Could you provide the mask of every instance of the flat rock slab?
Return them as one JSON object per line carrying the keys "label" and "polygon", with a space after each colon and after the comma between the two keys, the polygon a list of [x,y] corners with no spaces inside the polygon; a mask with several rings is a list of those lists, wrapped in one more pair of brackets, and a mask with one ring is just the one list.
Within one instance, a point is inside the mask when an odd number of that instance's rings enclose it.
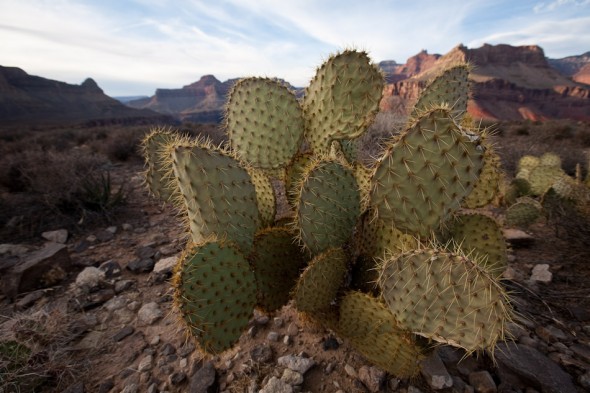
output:
{"label": "flat rock slab", "polygon": [[526,248],[531,246],[535,241],[534,237],[527,233],[521,230],[513,228],[503,228],[503,234],[506,241],[510,243],[513,247],[518,248]]}
{"label": "flat rock slab", "polygon": [[543,393],[578,393],[570,376],[554,362],[546,356],[534,348],[513,343],[501,343],[496,346],[495,354],[498,365],[501,381],[504,377],[516,376],[523,383],[523,387],[533,387],[540,390]]}
{"label": "flat rock slab", "polygon": [[71,260],[66,245],[57,243],[47,243],[44,248],[32,253],[10,268],[6,273],[2,274],[1,283],[1,290],[7,297],[14,298],[17,294],[31,291],[53,285],[65,277],[65,273],[71,269]]}

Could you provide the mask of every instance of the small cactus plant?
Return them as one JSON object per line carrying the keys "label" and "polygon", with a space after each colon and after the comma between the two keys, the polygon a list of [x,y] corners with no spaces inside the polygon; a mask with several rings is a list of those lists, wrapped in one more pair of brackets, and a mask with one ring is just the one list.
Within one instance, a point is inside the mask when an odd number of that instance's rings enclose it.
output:
{"label": "small cactus plant", "polygon": [[[176,305],[190,333],[195,336],[204,352],[216,353],[232,347],[255,307],[272,312],[294,298],[294,306],[340,335],[369,360],[401,378],[415,375],[427,350],[416,335],[472,351],[493,351],[496,342],[503,339],[512,314],[510,303],[497,277],[504,266],[506,247],[497,222],[485,216],[460,214],[464,206],[471,209],[485,206],[497,197],[500,180],[499,160],[486,141],[486,133],[475,128],[465,114],[468,95],[468,64],[457,64],[446,69],[428,85],[401,134],[389,141],[383,154],[370,166],[356,160],[355,145],[377,114],[384,84],[382,75],[364,52],[347,50],[330,57],[317,71],[300,102],[282,85],[273,80],[252,77],[238,82],[227,100],[225,125],[230,140],[227,147],[215,147],[208,143],[153,134],[145,141],[150,185],[170,178],[168,193],[154,191],[155,196],[169,195],[185,216],[191,239],[179,261],[174,278]],[[286,220],[273,220],[273,203],[281,203],[269,186],[268,176],[285,183],[292,215]],[[485,229],[485,242],[473,234]]]}

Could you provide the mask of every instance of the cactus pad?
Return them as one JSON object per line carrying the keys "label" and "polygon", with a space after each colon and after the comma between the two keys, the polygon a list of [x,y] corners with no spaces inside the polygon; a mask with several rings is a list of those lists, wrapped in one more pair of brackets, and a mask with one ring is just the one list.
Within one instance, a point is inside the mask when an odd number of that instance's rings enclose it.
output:
{"label": "cactus pad", "polygon": [[353,230],[360,213],[360,195],[357,183],[352,169],[336,161],[327,161],[317,160],[306,171],[298,188],[299,192],[296,209],[295,226],[299,232],[299,241],[315,256],[328,248],[340,247],[352,236]]}
{"label": "cactus pad", "polygon": [[256,286],[255,279],[244,256],[233,245],[211,241],[194,247],[189,247],[180,259],[176,269],[174,281],[175,293],[175,302],[189,331],[198,341],[202,350],[213,354],[231,348],[246,328],[256,302]]}
{"label": "cactus pad", "polygon": [[420,236],[428,236],[431,231],[435,230],[459,208],[460,202],[473,189],[483,164],[483,149],[479,135],[466,133],[453,121],[449,109],[437,108],[426,113],[412,125],[391,145],[379,160],[372,179],[371,205],[375,207],[378,216],[384,220],[391,220],[398,229]]}
{"label": "cactus pad", "polygon": [[249,257],[256,279],[258,290],[258,305],[266,311],[274,311],[288,302],[291,291],[295,285],[298,278],[307,261],[299,246],[293,243],[293,234],[288,228],[269,228],[257,233],[254,242],[253,250]]}
{"label": "cactus pad", "polygon": [[378,67],[372,64],[366,53],[351,50],[347,50],[329,58],[317,71],[306,90],[302,104],[305,123],[305,134],[315,154],[327,155],[330,151],[332,139],[350,139],[360,136],[374,119],[378,111],[384,83],[384,79]]}
{"label": "cactus pad", "polygon": [[463,348],[469,352],[487,349],[492,351],[497,341],[503,339],[507,324],[512,317],[506,294],[497,281],[476,263],[464,256],[433,249],[424,249],[403,254],[397,258],[386,260],[382,265],[379,283],[384,299],[400,324],[415,333],[440,342]]}
{"label": "cactus pad", "polygon": [[375,216],[369,211],[363,215],[358,225],[358,229],[355,234],[354,241],[355,249],[358,254],[380,259],[394,255],[414,249],[419,246],[418,240],[411,236],[402,232],[393,226],[392,222],[382,220]]}
{"label": "cactus pad", "polygon": [[493,150],[490,146],[486,146],[485,152],[483,158],[483,165],[481,173],[472,191],[463,201],[463,206],[470,209],[480,208],[492,203],[499,193],[502,179],[502,172],[500,166],[500,158]]}
{"label": "cactus pad", "polygon": [[298,149],[303,136],[304,126],[301,108],[293,92],[277,80],[262,78],[245,78],[236,83],[230,93],[226,107],[226,126],[231,147],[244,160],[256,168],[272,169],[286,166]]}
{"label": "cactus pad", "polygon": [[517,199],[517,202],[510,206],[505,213],[505,223],[507,226],[526,227],[530,225],[541,217],[542,207],[540,203],[529,197],[522,197]]}
{"label": "cactus pad", "polygon": [[530,171],[529,178],[529,182],[531,186],[531,193],[534,195],[542,195],[558,180],[562,177],[567,176],[563,170],[559,167],[542,165],[539,165]]}
{"label": "cactus pad", "polygon": [[452,108],[454,114],[462,114],[466,113],[470,87],[468,78],[471,67],[465,63],[451,66],[444,70],[430,82],[426,88],[421,93],[419,98],[414,107],[410,116],[417,117],[421,113],[435,106],[439,106],[445,104]]}
{"label": "cactus pad", "polygon": [[492,274],[497,277],[501,276],[507,265],[507,248],[505,240],[499,224],[492,218],[484,214],[478,213],[465,213],[457,216],[455,221],[451,225],[449,231],[455,244],[459,245],[461,250],[483,266]]}
{"label": "cactus pad", "polygon": [[340,305],[340,319],[337,331],[360,353],[376,365],[400,378],[408,378],[416,375],[419,370],[419,363],[423,356],[422,351],[410,333],[401,328],[387,306],[371,296],[356,292],[349,292],[343,298]]}
{"label": "cactus pad", "polygon": [[170,130],[159,128],[155,128],[141,141],[141,147],[144,159],[146,163],[147,167],[145,174],[146,183],[151,194],[163,201],[167,202],[173,198],[175,190],[177,189],[175,180],[165,168],[165,164],[162,159],[162,154],[166,146],[177,138],[175,133]]}
{"label": "cactus pad", "polygon": [[539,165],[551,166],[559,168],[561,168],[562,162],[561,164],[561,159],[557,154],[549,152],[545,153],[539,157]]}
{"label": "cactus pad", "polygon": [[288,201],[291,206],[295,207],[295,202],[300,191],[296,188],[301,185],[302,178],[306,170],[311,164],[313,161],[313,155],[310,153],[303,153],[295,155],[286,169],[285,184],[286,196]]}
{"label": "cactus pad", "polygon": [[193,242],[197,244],[214,235],[221,239],[225,239],[236,242],[242,251],[247,254],[250,250],[256,231],[259,227],[259,216],[256,191],[249,174],[242,164],[228,152],[210,145],[197,142],[191,145],[177,145],[171,147],[171,154],[172,164],[188,213],[188,222]]}
{"label": "cactus pad", "polygon": [[301,276],[294,291],[295,307],[300,311],[313,313],[321,311],[329,308],[331,303],[336,297],[338,291],[344,280],[347,269],[347,259],[344,251],[340,248],[334,248],[328,250],[317,256],[312,260]]}
{"label": "cactus pad", "polygon": [[271,181],[264,171],[254,168],[248,168],[248,172],[255,188],[259,212],[260,224],[263,227],[271,226],[274,222],[277,210],[276,198],[274,188]]}
{"label": "cactus pad", "polygon": [[529,171],[540,165],[540,159],[537,157],[530,155],[525,155],[519,159],[519,161],[517,165],[517,172],[520,172],[522,170],[527,170]]}

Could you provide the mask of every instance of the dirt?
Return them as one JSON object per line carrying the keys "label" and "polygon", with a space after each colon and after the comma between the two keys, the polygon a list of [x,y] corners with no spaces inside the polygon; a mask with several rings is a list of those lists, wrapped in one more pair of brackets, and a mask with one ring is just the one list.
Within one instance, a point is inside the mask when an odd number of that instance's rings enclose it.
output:
{"label": "dirt", "polygon": [[[278,357],[288,354],[309,356],[315,360],[316,366],[306,373],[301,391],[318,392],[367,392],[360,381],[345,371],[346,364],[356,371],[370,364],[344,341],[337,338],[329,331],[304,318],[290,304],[269,316],[265,324],[263,314],[257,312],[250,325],[251,331],[243,335],[234,349],[212,357],[207,357],[192,349],[192,339],[187,337],[172,302],[172,290],[169,281],[157,282],[152,273],[135,274],[125,269],[128,263],[137,258],[135,252],[139,247],[148,245],[160,250],[164,247],[172,251],[168,256],[178,255],[183,246],[185,232],[173,209],[150,198],[141,183],[141,164],[119,166],[113,173],[115,182],[126,182],[129,193],[124,216],[117,218],[118,230],[112,240],[94,243],[84,251],[76,252],[78,245],[97,232],[78,234],[67,242],[73,262],[81,266],[98,265],[109,260],[116,260],[124,268],[118,280],[135,280],[134,287],[119,294],[130,302],[137,301],[139,305],[156,301],[165,315],[153,325],[141,326],[135,317],[130,322],[123,322],[101,306],[82,312],[73,311],[72,304],[77,271],[71,272],[66,282],[50,289],[29,309],[16,313],[8,299],[0,299],[1,335],[10,335],[17,319],[40,310],[57,310],[78,321],[96,315],[97,323],[70,342],[72,359],[71,376],[63,378],[70,384],[81,380],[87,392],[96,392],[105,381],[112,380],[115,386],[111,391],[120,391],[132,382],[136,382],[141,392],[154,383],[159,387],[168,381],[172,372],[184,372],[190,379],[191,371],[207,359],[213,359],[221,388],[231,392],[247,391],[255,380],[259,390],[271,374],[280,377],[281,369],[275,364]],[[540,222],[527,230],[536,239],[530,247],[512,249],[510,266],[516,271],[516,278],[505,282],[531,337],[539,326],[557,326],[576,342],[590,344],[590,287],[587,279],[590,275],[590,263],[582,258],[573,258],[567,241],[556,236],[555,229],[545,222]],[[172,344],[177,350],[177,359],[168,364],[155,364],[149,373],[136,373],[138,364],[145,355],[153,353],[156,360],[162,359],[160,352],[166,343]],[[549,264],[554,276],[550,284],[531,284],[526,282],[535,264]],[[269,345],[274,355],[269,363],[253,363],[250,358],[251,350],[262,345]],[[411,385],[425,392],[433,390],[418,376],[412,381],[402,380],[396,389],[406,389]],[[496,369],[488,356],[481,356],[475,360],[479,369],[487,369],[497,379]],[[575,380],[584,372],[584,361],[563,366]],[[127,325],[134,327],[134,334],[116,343],[112,338]],[[187,381],[175,386],[167,385],[167,391],[178,392],[187,391]],[[269,332],[278,332],[278,341],[269,341]],[[125,231],[120,228],[124,222],[135,230]],[[38,391],[64,391],[63,386]],[[324,348],[327,339],[330,344],[337,343],[337,348]],[[388,376],[391,386],[396,384],[395,376]],[[288,344],[283,341],[288,334]],[[181,359],[187,359],[186,366]]]}

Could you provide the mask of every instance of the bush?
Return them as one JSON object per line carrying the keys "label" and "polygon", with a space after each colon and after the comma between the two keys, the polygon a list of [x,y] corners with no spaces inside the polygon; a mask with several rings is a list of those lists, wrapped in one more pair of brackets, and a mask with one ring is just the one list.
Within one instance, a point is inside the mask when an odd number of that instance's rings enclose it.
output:
{"label": "bush", "polygon": [[4,189],[3,200],[0,206],[0,237],[9,236],[20,241],[36,235],[49,227],[62,226],[71,230],[77,228],[80,222],[100,224],[112,221],[114,214],[125,201],[125,189],[115,186],[109,172],[109,162],[103,156],[91,153],[90,148],[76,148],[67,153],[53,150],[44,150],[38,145],[33,145],[30,150],[0,158],[0,189]]}

